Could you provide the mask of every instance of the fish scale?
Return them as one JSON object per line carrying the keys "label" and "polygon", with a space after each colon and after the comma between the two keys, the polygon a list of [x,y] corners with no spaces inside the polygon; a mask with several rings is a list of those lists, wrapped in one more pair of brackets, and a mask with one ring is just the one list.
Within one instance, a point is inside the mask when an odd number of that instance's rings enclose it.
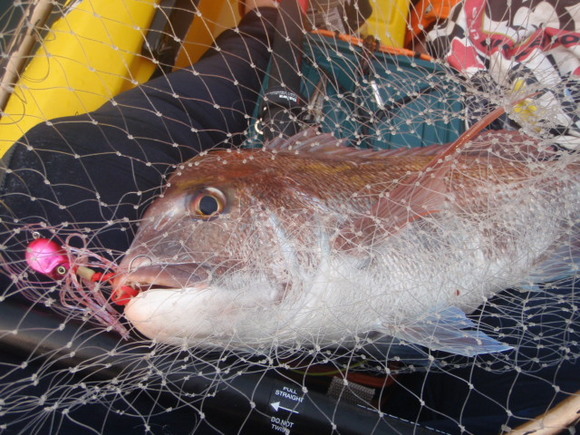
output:
{"label": "fish scale", "polygon": [[[542,150],[538,142],[517,132],[490,132],[454,151],[448,145],[396,152],[372,152],[345,147],[340,141],[312,129],[287,140],[275,141],[262,150],[215,151],[195,158],[170,179],[170,187],[147,211],[135,240],[124,258],[116,287],[133,286],[141,291],[125,307],[125,315],[141,333],[160,342],[248,349],[280,345],[345,343],[360,335],[377,332],[418,346],[469,356],[511,349],[485,333],[465,315],[505,288],[558,278],[564,270],[573,270],[577,257],[574,228],[580,203],[577,155]],[[198,208],[201,197],[209,204],[209,216]],[[147,258],[141,267],[137,258]]]}

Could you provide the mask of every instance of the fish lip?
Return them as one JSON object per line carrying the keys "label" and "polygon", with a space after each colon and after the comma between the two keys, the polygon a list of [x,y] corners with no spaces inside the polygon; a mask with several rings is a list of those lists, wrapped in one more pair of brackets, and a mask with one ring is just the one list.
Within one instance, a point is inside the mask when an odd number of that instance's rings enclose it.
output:
{"label": "fish lip", "polygon": [[213,277],[210,270],[202,264],[196,263],[171,263],[169,264],[158,264],[139,267],[129,272],[119,274],[114,281],[114,289],[120,289],[125,286],[132,287],[140,292],[155,289],[169,289],[206,288]]}

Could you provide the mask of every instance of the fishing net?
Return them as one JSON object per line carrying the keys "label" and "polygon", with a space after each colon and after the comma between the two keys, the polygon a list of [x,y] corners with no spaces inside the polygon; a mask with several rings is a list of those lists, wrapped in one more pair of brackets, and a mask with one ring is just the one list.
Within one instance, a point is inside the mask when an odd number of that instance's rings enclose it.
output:
{"label": "fishing net", "polygon": [[[0,433],[287,433],[573,433],[578,416],[578,222],[580,119],[580,7],[573,1],[316,1],[297,9],[252,8],[234,1],[184,0],[2,1],[0,44],[2,59],[0,145],[2,152],[0,332]],[[196,287],[211,275],[219,281],[202,292],[202,303],[185,298],[165,302],[176,287]],[[271,167],[248,194],[219,187]],[[124,282],[119,273],[136,269],[142,262],[161,284]],[[446,149],[481,119],[485,131]],[[358,168],[347,182],[340,181],[345,160]],[[377,179],[367,167],[381,163],[386,178]],[[279,137],[301,131],[311,132],[287,142]],[[188,207],[185,231],[178,207]],[[188,200],[171,200],[180,188]],[[155,294],[142,311],[134,307]],[[308,158],[308,168],[292,158]]]}

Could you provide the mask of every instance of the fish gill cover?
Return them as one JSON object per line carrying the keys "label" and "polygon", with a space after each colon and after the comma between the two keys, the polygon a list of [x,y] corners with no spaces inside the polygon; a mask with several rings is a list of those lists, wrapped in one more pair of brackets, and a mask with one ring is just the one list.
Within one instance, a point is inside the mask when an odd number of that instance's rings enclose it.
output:
{"label": "fish gill cover", "polygon": [[[487,433],[573,430],[578,417],[578,272],[580,188],[580,58],[578,5],[570,0],[527,1],[466,0],[454,2],[311,1],[306,15],[289,17],[267,6],[245,14],[237,2],[73,1],[12,2],[3,12],[0,44],[3,64],[0,134],[2,150],[0,334],[0,433],[364,433]],[[298,135],[277,138],[280,119],[293,121]],[[286,55],[276,48],[295,24],[300,38],[288,38]],[[298,79],[299,90],[279,79]]]}

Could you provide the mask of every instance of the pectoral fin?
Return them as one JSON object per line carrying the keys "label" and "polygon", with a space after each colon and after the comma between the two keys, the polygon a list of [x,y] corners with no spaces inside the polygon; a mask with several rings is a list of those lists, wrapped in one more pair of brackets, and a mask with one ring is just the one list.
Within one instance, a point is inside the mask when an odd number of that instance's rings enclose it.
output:
{"label": "pectoral fin", "polygon": [[509,345],[504,344],[490,337],[483,332],[475,329],[476,325],[459,309],[455,307],[450,307],[442,311],[432,314],[414,323],[398,327],[393,335],[392,328],[388,328],[391,334],[404,341],[426,347],[432,350],[437,350],[470,357],[482,354],[501,352],[512,349]]}
{"label": "pectoral fin", "polygon": [[368,213],[352,222],[345,224],[335,242],[336,248],[346,250],[368,245],[398,232],[410,223],[423,217],[440,211],[446,199],[448,191],[445,179],[452,167],[454,154],[458,153],[486,127],[506,111],[501,107],[489,114],[473,126],[433,158],[429,164],[418,173],[411,174],[400,182],[396,187],[378,200]]}

